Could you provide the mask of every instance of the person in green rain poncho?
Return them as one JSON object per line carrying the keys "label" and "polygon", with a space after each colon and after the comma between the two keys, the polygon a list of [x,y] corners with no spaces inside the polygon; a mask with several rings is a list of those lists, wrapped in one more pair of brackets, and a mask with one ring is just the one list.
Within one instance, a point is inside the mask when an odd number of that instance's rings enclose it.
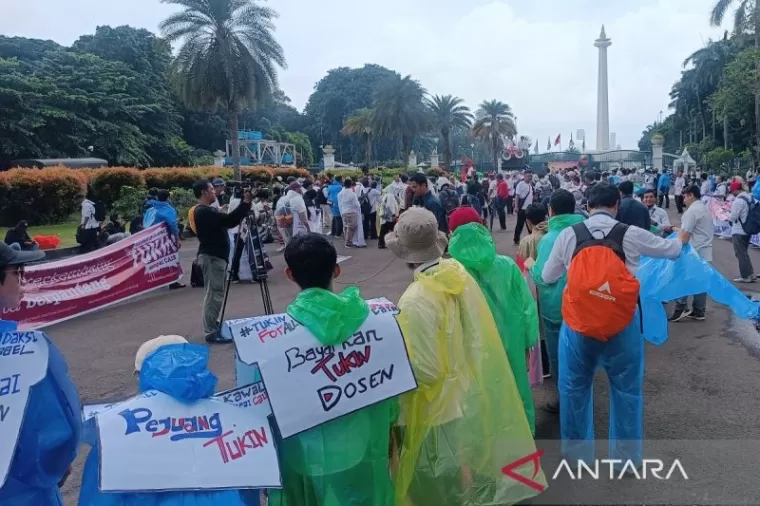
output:
{"label": "person in green rain poncho", "polygon": [[462,207],[453,212],[450,217],[450,226],[453,232],[449,243],[449,253],[467,269],[482,290],[492,313],[518,388],[527,420],[531,429],[531,433],[535,436],[535,414],[531,387],[527,369],[528,350],[537,344],[538,336],[538,318],[536,305],[528,285],[519,268],[511,258],[498,254],[490,232],[481,224],[476,212],[469,207]]}
{"label": "person in green rain poncho", "polygon": [[[548,232],[539,242],[536,262],[529,268],[532,279],[536,287],[541,313],[540,315],[544,339],[554,383],[558,378],[558,350],[559,334],[562,322],[561,306],[562,302],[562,296],[566,283],[566,273],[556,283],[549,285],[543,282],[542,274],[543,268],[561,231],[583,221],[585,217],[575,213],[575,200],[573,194],[566,190],[557,190],[552,193],[549,204],[549,211]],[[559,409],[559,402],[555,401],[548,404],[545,409],[549,412],[556,413]]]}
{"label": "person in green rain poncho", "polygon": [[[268,506],[393,506],[394,492],[389,473],[390,431],[399,414],[398,398],[393,398],[368,407],[283,440],[279,446],[283,489],[270,491]],[[332,244],[322,235],[312,233],[294,237],[285,250],[286,276],[300,287],[301,291],[287,308],[287,313],[303,325],[324,346],[338,345],[353,335],[370,315],[369,306],[361,296],[357,287],[350,287],[339,294],[331,292],[333,279],[340,274],[336,251]]]}

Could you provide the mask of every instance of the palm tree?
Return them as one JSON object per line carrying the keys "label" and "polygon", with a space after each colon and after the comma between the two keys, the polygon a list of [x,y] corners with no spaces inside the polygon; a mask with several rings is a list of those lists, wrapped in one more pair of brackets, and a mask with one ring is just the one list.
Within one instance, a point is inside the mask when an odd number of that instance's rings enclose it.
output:
{"label": "palm tree", "polygon": [[[748,0],[717,0],[711,13],[710,21],[713,26],[720,26],[729,8],[733,3],[737,6],[734,12],[734,30],[737,35],[749,30],[754,32],[754,42],[755,48],[760,48],[760,1],[756,0],[752,1]],[[754,110],[755,114],[755,133],[757,141],[756,151],[760,152],[760,86],[756,86]],[[756,63],[756,69],[760,71],[760,61]]]}
{"label": "palm tree", "polygon": [[372,117],[372,129],[376,136],[400,139],[404,163],[408,166],[411,145],[415,137],[426,130],[430,122],[429,112],[424,102],[425,90],[420,84],[410,76],[402,77],[398,75],[389,78],[379,86],[375,94],[375,105]]}
{"label": "palm tree", "polygon": [[346,119],[341,134],[345,136],[359,136],[366,135],[366,145],[365,162],[367,166],[370,166],[372,145],[372,118],[373,110],[368,108],[364,108],[358,110],[351,116]]}
{"label": "palm tree", "polygon": [[471,128],[473,117],[468,106],[462,105],[464,101],[460,98],[449,95],[440,96],[436,95],[427,103],[432,113],[432,120],[436,128],[440,131],[444,145],[444,162],[447,169],[451,169],[452,159],[452,154],[450,136],[452,131],[462,130]]}
{"label": "palm tree", "polygon": [[472,131],[473,136],[478,138],[488,143],[489,148],[492,158],[494,170],[498,170],[498,149],[501,136],[512,138],[516,133],[515,119],[510,106],[500,101],[494,100],[482,102],[476,112],[476,120],[473,126]]}
{"label": "palm tree", "polygon": [[272,9],[255,4],[253,0],[161,0],[165,3],[183,6],[184,10],[168,17],[159,25],[163,35],[169,42],[183,41],[171,68],[181,99],[191,107],[204,108],[214,108],[220,105],[226,107],[228,122],[228,135],[231,140],[235,179],[240,180],[240,155],[238,135],[238,117],[241,110],[269,100],[277,88],[277,66],[285,69],[286,63],[282,48],[273,36],[274,23],[277,13]]}

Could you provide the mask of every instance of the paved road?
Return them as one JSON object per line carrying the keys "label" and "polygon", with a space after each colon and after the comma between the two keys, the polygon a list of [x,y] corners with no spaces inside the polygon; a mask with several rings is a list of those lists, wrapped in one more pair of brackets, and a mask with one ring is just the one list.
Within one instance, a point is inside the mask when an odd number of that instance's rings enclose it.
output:
{"label": "paved road", "polygon": [[[533,503],[618,504],[659,504],[760,503],[755,476],[745,478],[746,472],[755,470],[754,452],[746,450],[760,441],[760,369],[758,335],[750,324],[735,321],[727,311],[709,301],[706,321],[671,324],[671,339],[662,347],[647,346],[645,392],[645,437],[655,440],[683,440],[670,449],[671,458],[688,458],[687,471],[691,474],[687,489],[674,481],[660,483],[628,481],[590,483],[560,479]],[[178,291],[160,291],[118,306],[46,329],[65,354],[84,404],[124,399],[137,391],[133,374],[134,354],[143,341],[164,334],[181,334],[200,343],[202,332],[200,310],[202,290],[189,288]],[[368,249],[347,251],[337,244],[340,253],[354,256],[343,263],[342,283],[359,283],[365,297],[384,296],[396,301],[412,278],[411,272],[387,250],[377,250],[373,241]],[[263,313],[259,285],[241,284],[232,286],[228,315],[231,319]],[[544,468],[551,476],[558,461],[554,440],[559,438],[558,418],[537,409],[537,431],[545,446]],[[298,290],[281,273],[284,266],[282,255],[272,254],[274,269],[269,283],[275,311],[282,311]],[[219,389],[231,387],[234,379],[233,346],[213,346],[211,367],[220,379]],[[596,437],[607,437],[608,402],[607,383],[601,373],[596,379]],[[736,264],[730,242],[715,240],[715,265],[728,277],[736,276]],[[85,449],[64,489],[66,504],[76,504]],[[500,253],[515,255],[511,240],[514,220],[509,219],[509,232],[494,232]],[[535,391],[538,408],[553,398],[552,391],[545,386]],[[196,245],[188,240],[182,249],[183,263],[189,267]],[[727,443],[704,443],[709,440],[737,440],[730,452]],[[760,269],[760,254],[754,250],[751,257]]]}

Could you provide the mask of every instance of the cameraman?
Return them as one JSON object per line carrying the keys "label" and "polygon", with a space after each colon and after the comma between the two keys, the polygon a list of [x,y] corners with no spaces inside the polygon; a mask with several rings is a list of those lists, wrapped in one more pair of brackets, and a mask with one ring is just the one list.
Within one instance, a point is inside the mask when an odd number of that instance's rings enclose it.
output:
{"label": "cameraman", "polygon": [[199,241],[198,262],[203,273],[205,292],[203,303],[203,320],[206,343],[216,343],[229,342],[221,336],[219,325],[217,321],[224,295],[225,276],[230,250],[228,229],[240,224],[250,211],[253,198],[250,188],[244,188],[242,202],[229,215],[221,212],[213,206],[217,199],[213,185],[204,179],[194,182],[193,191],[199,202],[194,211],[195,230]]}

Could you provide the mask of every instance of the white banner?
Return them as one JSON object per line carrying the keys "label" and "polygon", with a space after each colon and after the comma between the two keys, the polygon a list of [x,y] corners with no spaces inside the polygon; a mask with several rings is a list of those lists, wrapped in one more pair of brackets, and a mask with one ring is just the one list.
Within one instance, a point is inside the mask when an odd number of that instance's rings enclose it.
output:
{"label": "white banner", "polygon": [[248,364],[257,363],[267,390],[274,415],[283,438],[289,437],[344,415],[412,390],[417,386],[411,367],[402,334],[394,316],[398,311],[388,299],[374,299],[369,301],[371,314],[358,330],[341,345],[323,347],[310,332],[287,314],[272,315],[246,320],[230,326],[240,360]]}
{"label": "white banner", "polygon": [[268,396],[263,381],[259,381],[254,383],[218,393],[214,396],[226,403],[234,405],[243,408],[254,410],[262,416],[266,417],[271,414],[271,409]]}
{"label": "white banner", "polygon": [[0,487],[4,486],[12,462],[28,402],[31,388],[42,380],[47,374],[49,351],[47,340],[41,332],[27,331],[5,332],[0,334]]}
{"label": "white banner", "polygon": [[149,391],[123,403],[116,409],[109,409],[96,415],[101,449],[100,490],[106,492],[272,488],[281,488],[278,458],[269,421],[260,411],[239,408],[216,399],[206,399],[190,404],[184,404],[161,392]]}

